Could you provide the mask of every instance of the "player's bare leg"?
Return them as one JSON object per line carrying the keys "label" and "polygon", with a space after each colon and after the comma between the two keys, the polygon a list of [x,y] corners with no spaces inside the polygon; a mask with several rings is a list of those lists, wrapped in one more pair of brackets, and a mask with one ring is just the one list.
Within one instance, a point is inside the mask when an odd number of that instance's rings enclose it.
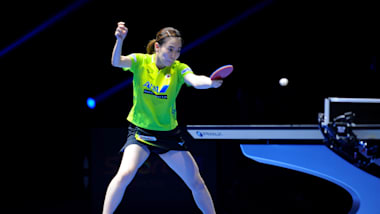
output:
{"label": "player's bare leg", "polygon": [[116,209],[123,197],[126,188],[134,177],[137,171],[149,156],[150,152],[148,149],[136,144],[131,144],[125,148],[121,164],[117,173],[108,186],[103,207],[103,214],[112,214]]}
{"label": "player's bare leg", "polygon": [[198,168],[197,164],[191,154],[187,151],[174,151],[175,150],[159,155],[167,164],[171,168],[182,178],[185,183],[191,190],[195,201],[199,209],[205,214],[215,214],[215,210],[211,195],[208,190],[199,172],[199,168]]}

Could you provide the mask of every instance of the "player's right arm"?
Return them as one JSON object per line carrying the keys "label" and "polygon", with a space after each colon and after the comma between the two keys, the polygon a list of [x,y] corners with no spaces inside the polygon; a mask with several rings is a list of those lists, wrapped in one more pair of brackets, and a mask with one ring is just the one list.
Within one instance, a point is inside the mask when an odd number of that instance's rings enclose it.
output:
{"label": "player's right arm", "polygon": [[214,88],[218,88],[222,85],[223,81],[224,80],[212,80],[208,77],[203,75],[197,75],[193,73],[188,73],[184,78],[185,83],[197,89],[205,89]]}
{"label": "player's right arm", "polygon": [[128,32],[128,28],[125,27],[125,23],[123,22],[118,22],[118,26],[115,32],[116,42],[112,53],[112,57],[111,61],[112,65],[116,67],[127,68],[131,67],[132,61],[129,57],[125,56],[122,56],[121,54],[123,42]]}

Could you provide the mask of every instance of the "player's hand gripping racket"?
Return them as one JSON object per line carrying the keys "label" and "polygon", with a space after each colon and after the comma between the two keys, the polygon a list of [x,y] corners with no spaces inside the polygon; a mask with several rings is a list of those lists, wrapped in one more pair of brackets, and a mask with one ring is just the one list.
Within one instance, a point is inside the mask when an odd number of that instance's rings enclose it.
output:
{"label": "player's hand gripping racket", "polygon": [[233,70],[233,66],[231,65],[227,65],[223,66],[214,71],[210,76],[210,79],[213,80],[221,80],[225,78],[231,74]]}

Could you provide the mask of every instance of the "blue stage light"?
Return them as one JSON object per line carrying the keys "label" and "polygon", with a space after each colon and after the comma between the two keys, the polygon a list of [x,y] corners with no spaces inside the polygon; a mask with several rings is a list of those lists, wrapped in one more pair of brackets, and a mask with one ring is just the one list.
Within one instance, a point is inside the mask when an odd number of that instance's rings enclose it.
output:
{"label": "blue stage light", "polygon": [[87,101],[87,105],[90,109],[94,109],[96,107],[96,103],[104,100],[132,83],[133,79],[133,77],[129,77],[129,78],[123,81],[117,85],[100,94],[99,94],[93,98],[88,98]]}
{"label": "blue stage light", "polygon": [[182,54],[187,52],[195,47],[196,47],[203,43],[212,38],[236,24],[247,18],[253,14],[259,11],[260,11],[272,3],[275,0],[266,0],[262,2],[249,8],[245,11],[239,15],[235,17],[229,21],[218,27],[210,31],[206,34],[196,40],[185,46],[182,50]]}
{"label": "blue stage light", "polygon": [[87,99],[87,104],[88,108],[93,109],[96,107],[96,103],[95,99],[90,97],[90,98]]}
{"label": "blue stage light", "polygon": [[1,50],[0,51],[0,57],[1,57],[20,45],[26,41],[42,31],[68,14],[78,8],[85,3],[89,1],[90,0],[78,0],[70,5],[66,8],[61,11],[54,16],[49,19],[38,26],[33,30],[20,38],[8,46]]}

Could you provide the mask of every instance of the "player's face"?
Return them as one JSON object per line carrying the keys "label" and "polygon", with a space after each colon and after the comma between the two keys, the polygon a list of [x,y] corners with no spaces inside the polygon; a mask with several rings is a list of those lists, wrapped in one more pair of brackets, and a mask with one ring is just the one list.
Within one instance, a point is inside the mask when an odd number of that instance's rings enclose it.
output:
{"label": "player's face", "polygon": [[170,37],[172,38],[167,38],[165,42],[161,45],[160,46],[157,42],[156,45],[156,50],[157,58],[161,65],[162,66],[169,66],[174,63],[174,61],[178,59],[180,55],[182,44],[181,39],[176,37]]}

